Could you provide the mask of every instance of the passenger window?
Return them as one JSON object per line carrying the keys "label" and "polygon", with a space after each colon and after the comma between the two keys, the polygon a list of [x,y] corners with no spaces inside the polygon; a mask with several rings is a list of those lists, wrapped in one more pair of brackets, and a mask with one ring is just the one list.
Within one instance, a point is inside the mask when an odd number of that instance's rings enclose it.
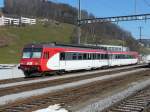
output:
{"label": "passenger window", "polygon": [[87,54],[85,54],[87,53],[83,54],[83,60],[87,60],[88,58],[87,59]]}
{"label": "passenger window", "polygon": [[108,59],[108,55],[106,53],[104,57],[106,57],[103,59]]}
{"label": "passenger window", "polygon": [[73,55],[73,60],[77,60],[77,54],[75,52]]}
{"label": "passenger window", "polygon": [[65,60],[72,60],[72,53],[65,53]]}
{"label": "passenger window", "polygon": [[97,56],[97,59],[101,59],[101,55],[99,53]]}
{"label": "passenger window", "polygon": [[82,54],[78,54],[78,60],[82,60],[83,59],[83,55]]}
{"label": "passenger window", "polygon": [[93,56],[93,60],[97,59],[96,58],[96,54],[94,52]]}

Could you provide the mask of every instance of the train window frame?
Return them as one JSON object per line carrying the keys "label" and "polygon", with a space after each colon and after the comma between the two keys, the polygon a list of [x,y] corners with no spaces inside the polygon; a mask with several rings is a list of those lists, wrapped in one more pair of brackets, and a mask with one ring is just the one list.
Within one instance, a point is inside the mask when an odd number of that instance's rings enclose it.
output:
{"label": "train window frame", "polygon": [[96,53],[93,53],[93,60],[96,60]]}
{"label": "train window frame", "polygon": [[88,60],[92,60],[90,59],[92,58],[90,53],[88,53]]}
{"label": "train window frame", "polygon": [[88,56],[87,53],[83,53],[83,60],[88,60]]}
{"label": "train window frame", "polygon": [[104,54],[101,54],[101,60],[104,60]]}
{"label": "train window frame", "polygon": [[108,59],[108,54],[105,54],[105,59]]}
{"label": "train window frame", "polygon": [[97,54],[97,58],[99,61],[100,57],[100,54]]}
{"label": "train window frame", "polygon": [[71,52],[67,52],[66,54],[65,52],[65,60],[69,61],[72,60],[72,53]]}
{"label": "train window frame", "polygon": [[72,60],[78,60],[78,56],[77,53],[73,53],[72,56]]}
{"label": "train window frame", "polygon": [[82,53],[78,53],[78,60],[83,60],[83,54]]}

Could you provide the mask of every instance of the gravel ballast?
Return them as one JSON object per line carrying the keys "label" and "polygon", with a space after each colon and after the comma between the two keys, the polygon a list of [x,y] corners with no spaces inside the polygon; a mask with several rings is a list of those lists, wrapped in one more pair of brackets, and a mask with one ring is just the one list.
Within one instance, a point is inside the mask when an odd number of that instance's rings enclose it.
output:
{"label": "gravel ballast", "polygon": [[150,86],[150,79],[147,80],[143,82],[132,83],[129,88],[123,91],[116,94],[103,99],[89,105],[75,112],[99,112],[107,108],[120,101],[135,93],[140,90],[146,88],[144,87]]}

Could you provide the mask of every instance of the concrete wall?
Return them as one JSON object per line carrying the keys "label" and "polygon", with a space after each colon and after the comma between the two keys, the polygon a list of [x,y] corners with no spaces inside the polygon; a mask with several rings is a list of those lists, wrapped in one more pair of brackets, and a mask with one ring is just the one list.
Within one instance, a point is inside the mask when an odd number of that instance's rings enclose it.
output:
{"label": "concrete wall", "polygon": [[0,68],[0,80],[9,79],[18,78],[25,77],[24,73],[20,70],[19,71],[18,66],[14,66],[16,67],[8,68]]}

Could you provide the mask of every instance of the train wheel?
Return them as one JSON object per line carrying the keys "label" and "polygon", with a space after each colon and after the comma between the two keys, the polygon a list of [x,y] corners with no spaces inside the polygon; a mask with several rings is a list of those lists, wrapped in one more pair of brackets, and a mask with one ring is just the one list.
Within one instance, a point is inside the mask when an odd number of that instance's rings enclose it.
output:
{"label": "train wheel", "polygon": [[25,78],[30,78],[31,77],[31,73],[30,73],[26,71],[24,72]]}

